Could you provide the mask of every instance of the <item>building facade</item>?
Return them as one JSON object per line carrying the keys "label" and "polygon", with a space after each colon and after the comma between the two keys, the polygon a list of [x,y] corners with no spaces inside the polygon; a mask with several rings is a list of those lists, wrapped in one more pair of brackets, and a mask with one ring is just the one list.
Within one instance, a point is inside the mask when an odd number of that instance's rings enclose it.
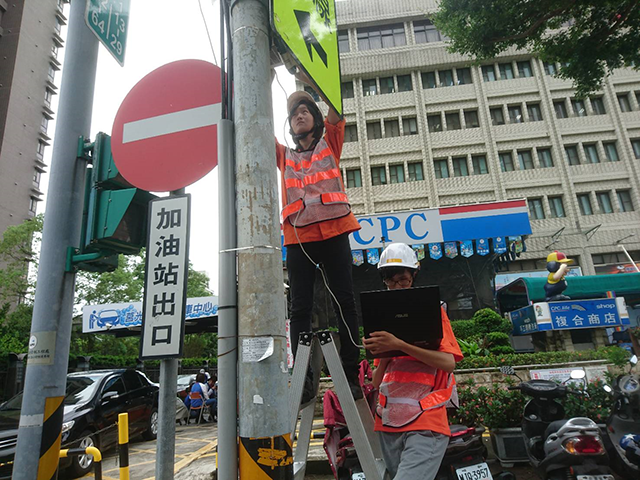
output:
{"label": "building facade", "polygon": [[48,127],[54,113],[51,107],[53,96],[57,94],[56,73],[60,68],[58,52],[63,45],[61,30],[67,21],[63,12],[64,0],[0,0],[0,236],[10,226],[19,224],[36,214],[38,204],[42,199],[40,180],[45,169],[44,154],[46,147],[50,145],[52,135]]}
{"label": "building facade", "polygon": [[560,65],[546,63],[523,51],[512,50],[478,66],[467,57],[449,52],[442,36],[427,18],[437,8],[434,0],[404,0],[396,3],[377,0],[344,0],[336,3],[346,128],[346,136],[341,161],[344,181],[356,215],[526,198],[533,232],[526,241],[527,251],[509,265],[508,270],[545,270],[547,253],[557,248],[576,260],[584,275],[594,275],[601,266],[629,263],[619,245],[623,244],[636,260],[640,260],[640,71],[621,69],[605,80],[603,90],[585,100],[576,98],[572,83],[554,76]]}

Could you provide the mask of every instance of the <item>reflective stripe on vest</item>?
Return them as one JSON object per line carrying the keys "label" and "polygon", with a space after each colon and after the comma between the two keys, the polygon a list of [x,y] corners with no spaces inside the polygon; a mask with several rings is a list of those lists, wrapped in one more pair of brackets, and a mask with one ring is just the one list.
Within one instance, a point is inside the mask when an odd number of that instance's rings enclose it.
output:
{"label": "reflective stripe on vest", "polygon": [[332,152],[324,138],[322,138],[312,152],[296,152],[286,148],[285,168],[283,174],[283,181],[286,193],[286,204],[282,211],[283,222],[288,219],[291,224],[298,227],[302,227],[327,220],[335,219],[348,215],[351,210],[342,182],[342,176]]}

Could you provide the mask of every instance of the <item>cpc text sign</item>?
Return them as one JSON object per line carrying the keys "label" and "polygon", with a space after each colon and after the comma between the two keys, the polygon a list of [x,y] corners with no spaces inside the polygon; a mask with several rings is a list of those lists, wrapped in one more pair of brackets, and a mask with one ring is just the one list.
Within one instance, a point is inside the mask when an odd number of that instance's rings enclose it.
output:
{"label": "cpc text sign", "polygon": [[186,296],[188,268],[188,255],[190,212],[190,194],[160,198],[149,203],[149,232],[146,263],[146,275],[143,305],[143,321],[140,359],[150,359],[180,357],[182,353],[185,315],[187,301]]}

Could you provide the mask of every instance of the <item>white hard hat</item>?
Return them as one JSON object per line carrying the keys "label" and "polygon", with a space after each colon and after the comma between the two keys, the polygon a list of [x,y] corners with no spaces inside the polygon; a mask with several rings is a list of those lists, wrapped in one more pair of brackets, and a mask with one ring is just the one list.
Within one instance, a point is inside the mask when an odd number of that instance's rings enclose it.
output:
{"label": "white hard hat", "polygon": [[403,243],[392,243],[386,247],[382,254],[378,265],[378,269],[389,267],[404,267],[414,269],[419,269],[419,263],[416,255],[413,249],[409,246]]}

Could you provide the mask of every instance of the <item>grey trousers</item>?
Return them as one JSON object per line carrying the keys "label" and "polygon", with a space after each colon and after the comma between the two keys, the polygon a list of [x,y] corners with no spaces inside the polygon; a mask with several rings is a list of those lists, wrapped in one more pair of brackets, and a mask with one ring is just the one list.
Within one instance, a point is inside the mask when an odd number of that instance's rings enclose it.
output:
{"label": "grey trousers", "polygon": [[445,453],[450,437],[437,433],[425,430],[423,431],[401,432],[396,433],[384,432],[379,432],[383,456],[387,468],[393,480],[433,480],[436,476]]}

